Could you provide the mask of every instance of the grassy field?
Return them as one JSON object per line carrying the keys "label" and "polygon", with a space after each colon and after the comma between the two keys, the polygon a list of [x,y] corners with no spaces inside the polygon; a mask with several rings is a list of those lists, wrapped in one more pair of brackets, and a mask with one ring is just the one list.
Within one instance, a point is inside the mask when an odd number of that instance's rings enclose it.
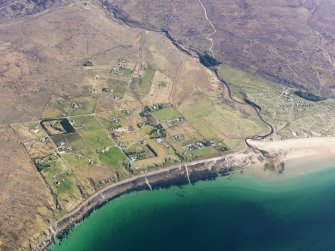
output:
{"label": "grassy field", "polygon": [[192,159],[202,158],[209,157],[217,156],[218,155],[218,151],[213,147],[204,147],[193,151],[189,151],[190,154],[191,152]]}
{"label": "grassy field", "polygon": [[156,47],[155,45],[151,45],[148,49],[150,52],[153,58],[152,60],[152,64],[159,70],[163,70],[167,68],[169,64],[169,63],[166,57],[157,51]]}
{"label": "grassy field", "polygon": [[41,163],[42,168],[41,173],[52,189],[58,200],[62,208],[65,212],[69,212],[71,210],[80,202],[81,198],[80,194],[77,188],[77,182],[75,177],[72,173],[66,166],[64,162],[57,156],[49,157],[42,160]]}
{"label": "grassy field", "polygon": [[126,118],[125,111],[113,111],[111,112],[106,112],[100,113],[97,115],[97,119],[102,123],[103,127],[107,129],[108,130],[112,130],[114,127],[115,129],[123,127],[128,126],[128,122]]}
{"label": "grassy field", "polygon": [[220,65],[220,73],[231,87],[233,92],[233,95],[241,99],[246,98],[256,103],[262,108],[261,113],[267,121],[271,123],[274,127],[276,132],[274,137],[285,138],[334,135],[335,131],[333,120],[335,104],[332,100],[327,100],[319,102],[314,102],[300,98],[299,96],[295,95],[295,89],[284,87],[270,82],[262,78],[250,74],[226,65]]}
{"label": "grassy field", "polygon": [[77,131],[80,136],[82,144],[81,148],[86,150],[89,154],[88,158],[93,160],[95,165],[102,165],[111,168],[120,169],[122,165],[125,160],[125,156],[115,144],[115,143],[100,124],[94,116],[88,116],[84,117],[78,117],[73,119],[76,124],[83,127]]}
{"label": "grassy field", "polygon": [[147,143],[154,152],[155,152],[156,156],[146,159],[135,161],[134,165],[134,169],[135,171],[140,170],[145,170],[165,166],[165,165],[174,163],[179,162],[179,158],[175,155],[173,150],[163,139],[159,144],[155,139],[151,139],[147,141]]}
{"label": "grassy field", "polygon": [[162,121],[163,120],[171,120],[176,119],[182,117],[179,113],[175,108],[171,106],[171,107],[164,108],[160,110],[156,111],[153,112],[153,114],[157,119]]}
{"label": "grassy field", "polygon": [[125,160],[125,156],[122,152],[118,147],[113,147],[109,149],[109,150],[106,154],[99,152],[101,153],[98,153],[99,160],[106,166],[116,168],[114,169],[119,169],[122,167]]}
{"label": "grassy field", "polygon": [[[62,154],[63,157],[67,162],[74,170],[79,169],[89,168],[90,167],[89,162],[88,160],[92,158],[93,159],[94,159],[94,155],[91,155],[88,153],[77,151],[74,150],[72,153],[66,153]],[[90,157],[87,157],[88,156]]]}
{"label": "grassy field", "polygon": [[111,88],[112,92],[112,95],[116,98],[123,98],[123,96],[124,96],[128,86],[128,82],[120,80],[114,79],[109,79],[107,83],[108,88]]}
{"label": "grassy field", "polygon": [[[252,117],[247,114],[243,114],[236,110],[229,109],[229,107],[223,105],[219,105],[217,101],[209,98],[203,98],[193,105],[186,108],[183,113],[188,122],[207,140],[214,139],[222,140],[233,139],[243,142],[246,137],[254,135],[258,133],[266,132],[266,129],[260,121]],[[237,150],[234,145],[229,145],[229,141],[227,141],[227,146],[233,150]]]}
{"label": "grassy field", "polygon": [[140,95],[145,95],[149,93],[151,87],[152,81],[154,77],[156,69],[152,66],[149,63],[147,69],[146,68],[143,75],[140,79],[139,84],[139,91]]}
{"label": "grassy field", "polygon": [[280,85],[272,83],[266,80],[238,69],[237,69],[225,64],[220,64],[219,69],[220,75],[226,80],[228,84],[232,87],[233,95],[242,99],[247,95],[258,93],[275,93],[280,94],[283,89]]}
{"label": "grassy field", "polygon": [[96,150],[100,150],[107,146],[115,146],[115,144],[110,138],[104,129],[99,123],[94,116],[85,116],[81,117],[73,118],[75,125],[82,125],[82,128],[77,130],[83,142],[88,145],[93,149]]}

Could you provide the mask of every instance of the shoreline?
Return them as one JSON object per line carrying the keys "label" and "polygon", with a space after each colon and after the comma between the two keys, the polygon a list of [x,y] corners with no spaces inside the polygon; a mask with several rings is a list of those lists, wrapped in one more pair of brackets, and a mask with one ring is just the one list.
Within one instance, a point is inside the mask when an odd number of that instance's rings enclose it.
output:
{"label": "shoreline", "polygon": [[[213,180],[221,176],[229,175],[236,171],[243,169],[261,178],[270,179],[275,179],[279,177],[290,178],[298,177],[309,172],[317,172],[329,167],[335,162],[335,137],[321,137],[319,138],[314,138],[292,139],[280,141],[247,141],[261,151],[266,152],[267,158],[273,158],[280,161],[284,161],[288,168],[285,168],[284,174],[280,174],[272,171],[264,171],[264,165],[267,159],[259,159],[262,155],[251,150],[224,156],[184,163],[149,172],[111,184],[91,196],[81,203],[77,208],[54,223],[48,229],[48,233],[42,237],[40,241],[37,245],[31,248],[37,251],[44,250],[50,246],[56,239],[62,239],[75,225],[83,220],[87,217],[95,210],[121,195],[137,191],[171,187],[176,185],[179,186],[189,184],[193,184],[201,180]],[[329,166],[321,165],[321,167],[310,165],[310,163],[316,163],[325,159],[329,160]]]}
{"label": "shoreline", "polygon": [[186,163],[184,163],[149,172],[111,184],[91,196],[81,203],[77,208],[54,223],[48,228],[48,233],[44,235],[36,246],[32,246],[32,250],[38,251],[47,249],[54,241],[56,239],[62,239],[75,225],[83,220],[91,214],[94,210],[98,209],[110,201],[122,195],[137,191],[171,187],[172,186],[179,186],[189,184],[193,184],[201,180],[213,180],[220,176],[224,176],[228,175],[234,170],[243,165],[247,165],[252,157],[250,154],[245,154],[245,158],[235,157],[234,155],[218,157]]}

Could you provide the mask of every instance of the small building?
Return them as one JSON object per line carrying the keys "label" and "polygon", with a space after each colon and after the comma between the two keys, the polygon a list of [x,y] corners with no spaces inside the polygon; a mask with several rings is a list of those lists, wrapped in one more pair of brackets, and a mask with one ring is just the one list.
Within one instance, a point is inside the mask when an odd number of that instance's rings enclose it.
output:
{"label": "small building", "polygon": [[77,109],[81,108],[81,104],[73,103],[72,106],[73,109]]}
{"label": "small building", "polygon": [[40,142],[44,143],[44,142],[48,141],[48,138],[46,137],[42,137],[41,139],[40,137]]}
{"label": "small building", "polygon": [[30,132],[34,134],[37,134],[40,130],[37,128],[33,128],[35,129],[30,129]]}

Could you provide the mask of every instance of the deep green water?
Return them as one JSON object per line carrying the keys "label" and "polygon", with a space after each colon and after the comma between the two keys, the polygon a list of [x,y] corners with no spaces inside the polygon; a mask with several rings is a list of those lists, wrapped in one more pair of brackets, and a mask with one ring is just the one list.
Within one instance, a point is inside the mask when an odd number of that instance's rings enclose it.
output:
{"label": "deep green water", "polygon": [[201,182],[179,188],[175,187],[162,190],[137,192],[123,196],[109,203],[95,212],[75,228],[62,242],[51,247],[51,251],[70,250],[161,250],[225,250],[229,251],[240,250],[292,250],[296,251],[309,250],[318,251],[335,250],[335,168],[330,168],[317,172],[311,172],[305,175],[288,178],[284,176],[274,179],[265,179],[246,174],[220,178],[215,181]]}

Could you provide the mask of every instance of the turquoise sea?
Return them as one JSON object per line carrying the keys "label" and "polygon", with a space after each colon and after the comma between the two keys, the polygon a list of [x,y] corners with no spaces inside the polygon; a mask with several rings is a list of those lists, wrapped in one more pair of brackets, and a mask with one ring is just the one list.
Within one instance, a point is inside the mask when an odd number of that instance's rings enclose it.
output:
{"label": "turquoise sea", "polygon": [[121,197],[108,203],[100,209],[95,211],[85,220],[76,226],[63,241],[57,243],[50,247],[51,251],[80,250],[143,250],[147,251],[156,250],[225,250],[229,251],[246,250],[278,251],[285,250],[303,251],[312,250],[318,251],[335,250],[335,162],[332,168],[327,168],[314,172],[308,172],[303,175],[284,175],[273,178],[265,178],[247,173],[218,178],[214,181],[205,181],[190,185],[152,191],[135,192]]}

